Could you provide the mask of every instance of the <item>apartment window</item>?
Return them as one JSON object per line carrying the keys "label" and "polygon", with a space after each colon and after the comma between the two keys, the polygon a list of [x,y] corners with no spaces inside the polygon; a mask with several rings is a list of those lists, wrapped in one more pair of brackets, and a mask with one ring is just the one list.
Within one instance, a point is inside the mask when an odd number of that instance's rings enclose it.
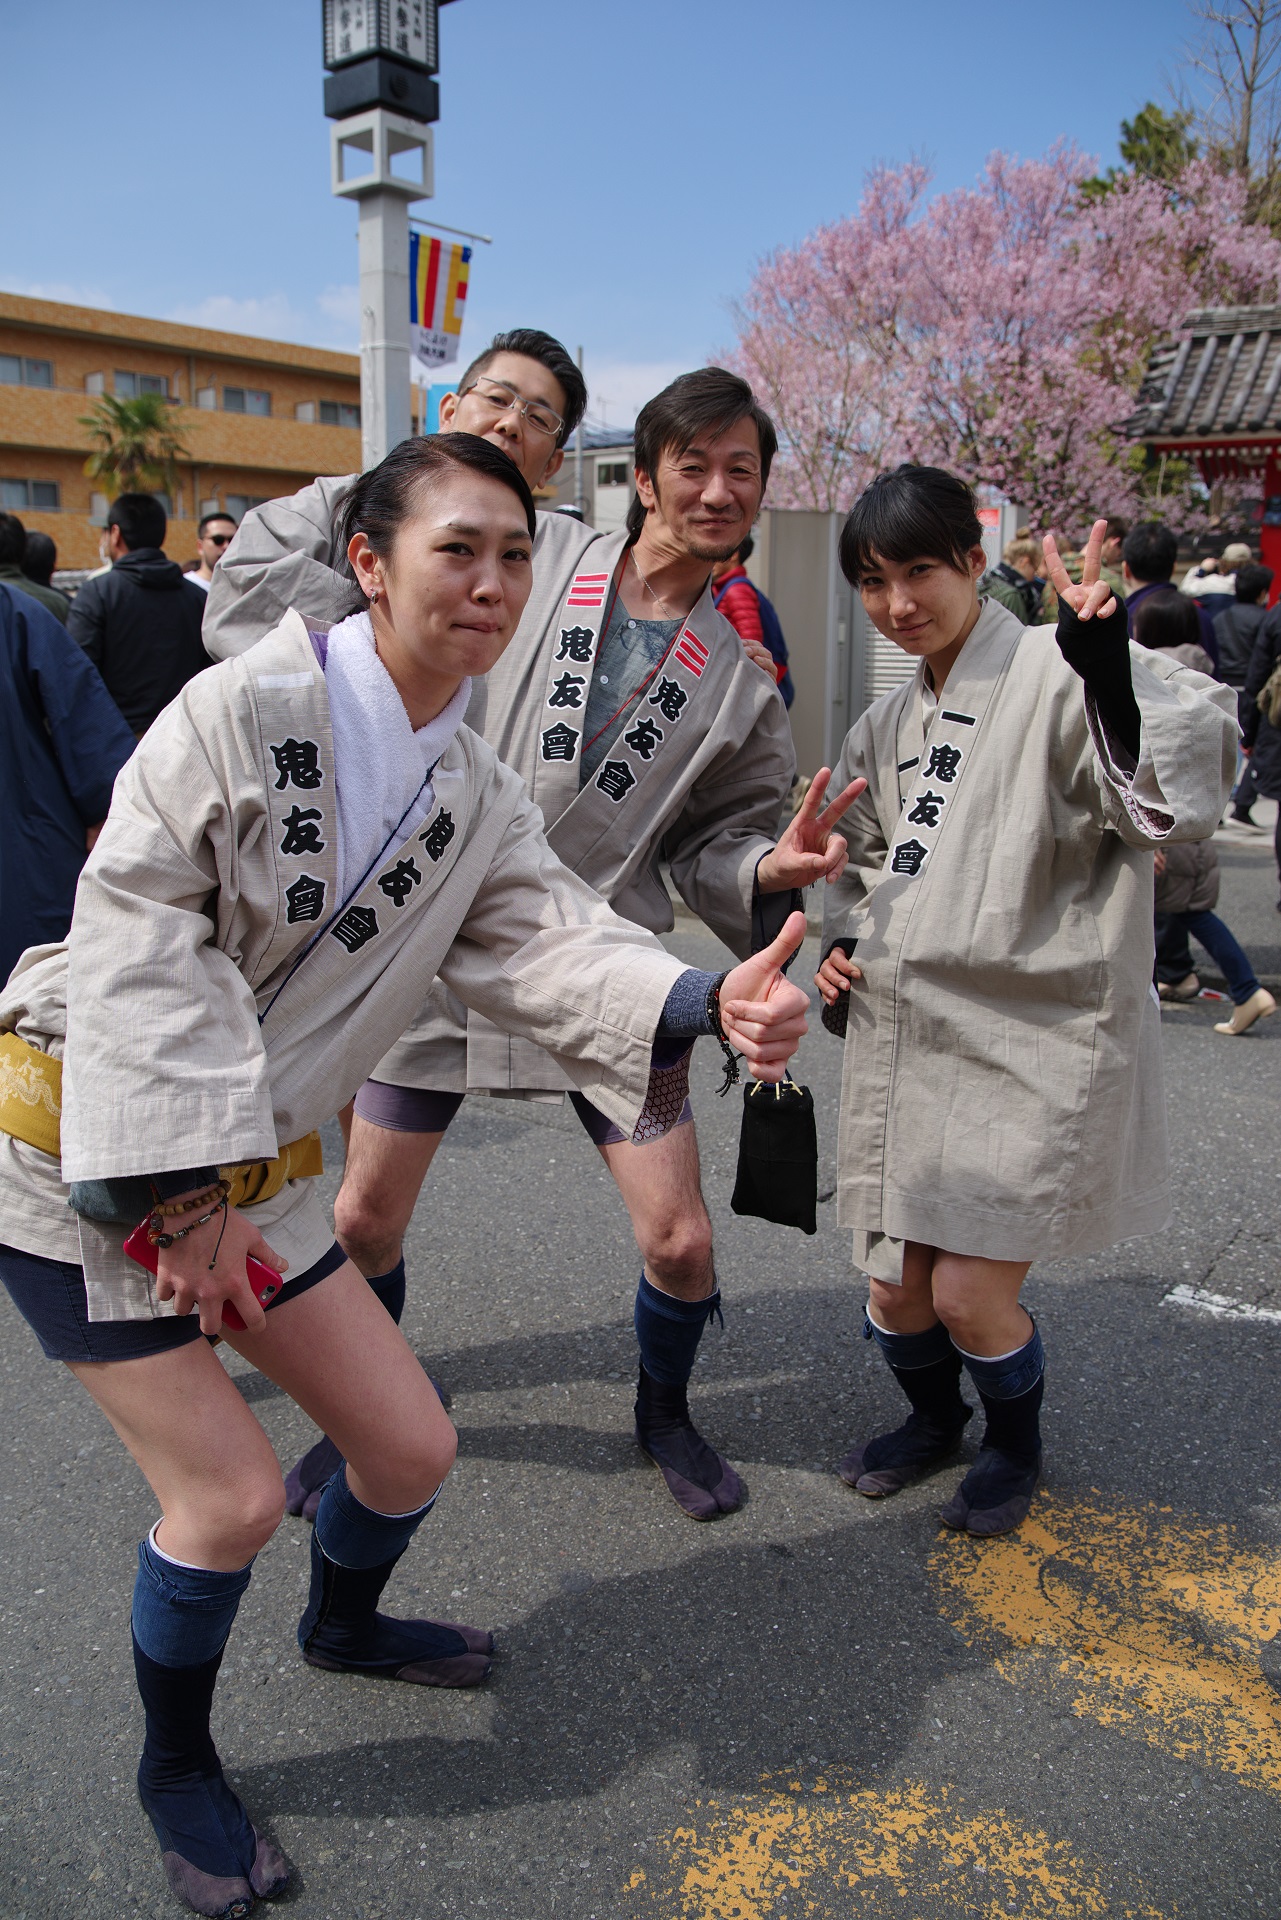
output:
{"label": "apartment window", "polygon": [[53,388],[53,369],[51,361],[10,354],[0,354],[0,383],[42,388]]}
{"label": "apartment window", "polygon": [[319,417],[321,423],[359,430],[361,423],[361,413],[359,405],[322,400],[319,404]]}
{"label": "apartment window", "polygon": [[1,479],[0,484],[0,505],[5,511],[16,512],[24,509],[42,511],[58,511],[60,507],[59,485],[55,482],[18,479]]}
{"label": "apartment window", "polygon": [[628,470],[626,462],[597,462],[596,479],[598,486],[625,486],[628,482]]}
{"label": "apartment window", "polygon": [[251,496],[228,493],[224,497],[225,510],[239,523],[250,509],[266,503],[269,496]]}
{"label": "apartment window", "polygon": [[217,393],[215,387],[203,387],[196,390],[195,401],[196,407],[201,410],[216,410],[217,404]]}
{"label": "apartment window", "polygon": [[294,410],[296,422],[306,424],[314,424],[317,416],[316,402],[296,402]]}
{"label": "apartment window", "polygon": [[113,376],[114,392],[121,397],[132,398],[144,394],[158,394],[168,398],[169,385],[167,376],[116,369]]}
{"label": "apartment window", "polygon": [[105,374],[100,371],[86,374],[84,383],[86,392],[91,395],[101,395],[105,390]]}
{"label": "apartment window", "polygon": [[223,387],[223,410],[237,413],[265,417],[271,415],[271,396],[269,391],[234,387]]}

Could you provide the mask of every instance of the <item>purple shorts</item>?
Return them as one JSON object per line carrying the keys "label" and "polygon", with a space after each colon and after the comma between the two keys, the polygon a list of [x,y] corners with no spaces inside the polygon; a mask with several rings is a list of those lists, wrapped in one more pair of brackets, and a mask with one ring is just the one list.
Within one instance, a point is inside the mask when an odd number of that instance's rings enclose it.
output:
{"label": "purple shorts", "polygon": [[[464,1100],[463,1094],[404,1087],[369,1079],[363,1084],[355,1099],[354,1112],[370,1124],[389,1130],[419,1133],[445,1133]],[[649,1090],[633,1139],[641,1145],[693,1120],[688,1093],[688,1073],[693,1041],[682,1037],[654,1042]],[[578,1090],[568,1096],[579,1119],[592,1142],[598,1147],[622,1142],[628,1137]]]}

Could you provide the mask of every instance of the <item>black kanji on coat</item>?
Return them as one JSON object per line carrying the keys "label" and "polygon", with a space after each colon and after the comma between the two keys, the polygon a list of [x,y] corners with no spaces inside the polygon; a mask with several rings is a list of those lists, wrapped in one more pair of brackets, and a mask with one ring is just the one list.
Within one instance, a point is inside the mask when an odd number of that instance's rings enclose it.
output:
{"label": "black kanji on coat", "polygon": [[288,924],[319,920],[322,916],[326,889],[324,882],[303,873],[284,891],[287,905],[286,919]]}
{"label": "black kanji on coat", "polygon": [[939,824],[942,808],[946,805],[947,796],[935,793],[927,788],[918,798],[907,816],[908,822],[932,828]]}
{"label": "black kanji on coat", "polygon": [[433,862],[439,861],[455,834],[455,823],[448,809],[442,808],[425,830],[418,837],[426,852]]}
{"label": "black kanji on coat", "polygon": [[651,760],[656,749],[665,737],[663,730],[648,716],[641,716],[636,721],[631,730],[624,735],[624,744],[635,751],[647,762]]}
{"label": "black kanji on coat", "polygon": [[278,777],[275,783],[275,790],[280,791],[290,784],[304,790],[314,790],[322,784],[325,775],[319,765],[319,750],[316,742],[288,737],[283,743],[269,745]]}
{"label": "black kanji on coat", "polygon": [[672,678],[662,676],[654,692],[648,698],[648,704],[658,707],[663,717],[670,722],[677,722],[689,697],[688,691]]}
{"label": "black kanji on coat", "polygon": [[554,708],[580,708],[583,704],[583,689],[587,683],[585,677],[573,675],[567,672],[555,681],[553,690],[548,700],[548,705]]}
{"label": "black kanji on coat", "polygon": [[346,910],[331,929],[332,935],[352,954],[378,934],[379,930],[376,912],[372,908],[353,906]]}
{"label": "black kanji on coat", "polygon": [[422,875],[412,858],[406,857],[400,859],[393,868],[379,876],[377,885],[396,907],[401,908],[415,886],[422,884]]}
{"label": "black kanji on coat", "polygon": [[322,810],[315,808],[301,809],[296,803],[288,815],[283,816],[280,823],[285,830],[279,849],[283,855],[301,855],[305,853],[322,853],[326,843],[320,836],[316,823],[323,820]]}
{"label": "black kanji on coat", "polygon": [[636,775],[627,763],[614,760],[606,760],[599,770],[595,783],[597,787],[616,803],[621,802],[629,791],[636,785]]}
{"label": "black kanji on coat", "polygon": [[963,757],[962,750],[948,744],[936,744],[930,748],[930,756],[925,771],[926,777],[936,779],[945,784],[951,784],[955,781]]}
{"label": "black kanji on coat", "polygon": [[591,661],[594,638],[593,630],[586,627],[561,628],[556,656],[557,661],[571,660],[579,664],[585,664]]}
{"label": "black kanji on coat", "polygon": [[918,874],[929,850],[917,840],[913,838],[896,846],[893,852],[890,871],[911,876]]}
{"label": "black kanji on coat", "polygon": [[543,731],[541,735],[541,756],[544,761],[572,761],[575,755],[579,734],[575,729],[563,722],[558,722]]}

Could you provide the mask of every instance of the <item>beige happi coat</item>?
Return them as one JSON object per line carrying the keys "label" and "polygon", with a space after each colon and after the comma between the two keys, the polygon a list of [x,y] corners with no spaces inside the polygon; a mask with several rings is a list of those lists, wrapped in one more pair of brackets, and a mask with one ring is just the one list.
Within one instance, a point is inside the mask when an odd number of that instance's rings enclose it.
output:
{"label": "beige happi coat", "polygon": [[[389,845],[348,899],[339,899],[333,747],[324,677],[304,621],[294,612],[248,653],[194,679],[156,722],[117,781],[109,818],[82,876],[68,945],[31,950],[0,994],[0,1027],[63,1059],[62,1162],[0,1133],[0,1242],[86,1267],[91,1319],[136,1318],[163,1313],[152,1278],[120,1252],[125,1230],[75,1218],[65,1183],[267,1158],[329,1119],[353,1094],[407,1024],[437,973],[458,1001],[550,1049],[563,1071],[626,1132],[634,1128],[648,1089],[651,1046],[667,992],[683,969],[655,937],[621,920],[550,851],[521,780],[464,726],[433,771],[434,807],[401,845]],[[269,1243],[300,1273],[332,1244],[332,1226],[309,1181],[294,1181],[253,1211]],[[288,817],[301,801],[317,829],[305,851],[293,851]]]}
{"label": "beige happi coat", "polygon": [[1158,1004],[1151,989],[1153,847],[1208,836],[1217,824],[1234,773],[1236,730],[1232,692],[1162,656],[1131,645],[1132,678],[1143,725],[1140,764],[1127,774],[1049,628],[1024,628],[1004,607],[986,602],[936,705],[923,686],[923,670],[864,714],[845,740],[835,787],[863,774],[870,784],[841,824],[852,854],[844,879],[829,890],[823,948],[845,935],[857,941],[844,1064],[839,1143],[839,1219],[854,1230],[854,1261],[880,1279],[899,1281],[905,1238],[970,1255],[1018,1261],[1090,1251],[1164,1225],[1170,1206]]}
{"label": "beige happi coat", "polygon": [[[547,824],[548,841],[560,858],[626,917],[657,933],[673,927],[672,908],[659,869],[666,860],[682,899],[741,957],[774,935],[796,900],[787,892],[752,903],[756,865],[776,840],[796,765],[785,707],[771,679],[747,658],[735,630],[714,608],[709,584],[632,719],[619,732],[602,766],[579,792],[582,719],[597,647],[628,536],[622,532],[602,536],[565,515],[538,514],[531,596],[515,637],[488,677],[477,681],[467,721],[522,778]],[[202,637],[214,657],[226,657],[250,643],[287,593],[315,620],[337,619],[350,605],[350,583],[337,580],[331,531],[334,508],[352,479],[328,479],[247,515],[211,586]],[[375,1069],[379,1081],[445,1091],[546,1092],[567,1088],[567,1076],[545,1051],[461,1000],[442,978],[405,1037]]]}

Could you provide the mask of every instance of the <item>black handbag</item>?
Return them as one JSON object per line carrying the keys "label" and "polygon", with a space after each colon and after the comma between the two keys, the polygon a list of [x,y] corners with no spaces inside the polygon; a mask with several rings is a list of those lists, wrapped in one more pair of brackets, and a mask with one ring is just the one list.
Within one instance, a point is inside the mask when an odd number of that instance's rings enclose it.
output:
{"label": "black handbag", "polygon": [[818,1152],[814,1105],[811,1091],[787,1077],[777,1085],[753,1080],[745,1089],[736,1180],[730,1206],[736,1214],[757,1217],[813,1235],[816,1231]]}

